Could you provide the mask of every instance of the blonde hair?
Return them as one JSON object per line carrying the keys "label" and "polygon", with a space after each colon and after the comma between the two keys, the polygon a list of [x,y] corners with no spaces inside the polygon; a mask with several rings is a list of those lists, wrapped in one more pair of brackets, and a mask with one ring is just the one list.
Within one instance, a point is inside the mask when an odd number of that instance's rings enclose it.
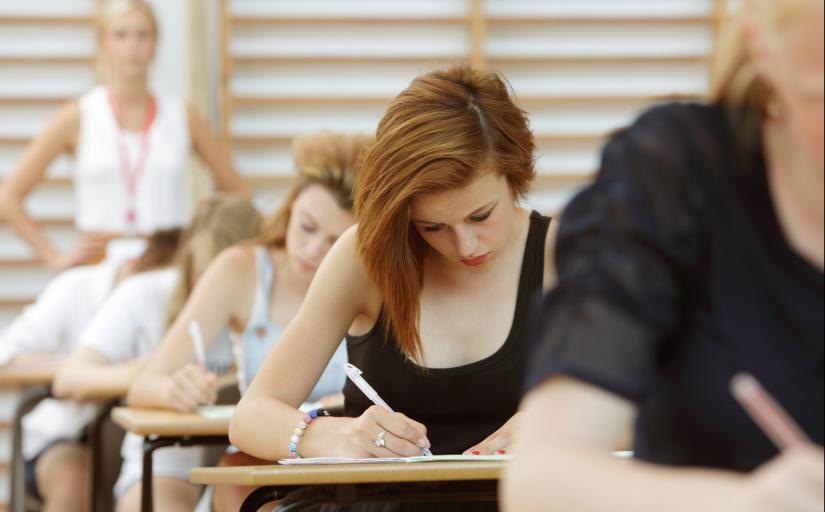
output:
{"label": "blonde hair", "polygon": [[174,292],[169,306],[168,317],[170,325],[183,308],[194,286],[192,274],[195,247],[203,247],[203,242],[208,243],[212,258],[225,248],[242,241],[252,239],[260,234],[262,219],[250,202],[239,197],[223,193],[219,193],[200,202],[190,226],[184,232],[175,260],[176,267],[179,272],[179,283]]}
{"label": "blonde hair", "polygon": [[[98,44],[102,39],[108,28],[114,19],[125,14],[136,10],[144,13],[150,20],[155,39],[157,39],[159,32],[159,26],[157,18],[151,5],[145,0],[105,0],[99,7],[96,15],[95,24],[97,31]],[[98,77],[101,81],[107,77],[107,72],[105,63],[99,54],[95,60],[95,69]]]}
{"label": "blonde hair", "polygon": [[717,103],[726,105],[736,112],[739,119],[740,127],[749,139],[757,135],[763,114],[771,98],[772,92],[768,85],[760,75],[751,57],[747,39],[748,23],[752,21],[759,23],[761,29],[770,33],[776,33],[784,30],[789,22],[799,16],[804,7],[814,5],[817,0],[738,0],[737,5],[728,14],[723,23],[719,46],[715,54],[711,72],[711,99]]}
{"label": "blonde hair", "polygon": [[150,4],[145,0],[107,0],[103,2],[98,10],[96,20],[96,26],[99,34],[102,35],[114,19],[127,13],[136,10],[142,11],[150,19],[155,36],[158,36],[159,28],[157,18]]}
{"label": "blonde hair", "polygon": [[286,234],[293,203],[305,189],[314,184],[321,186],[333,195],[339,207],[350,210],[353,204],[353,190],[355,179],[357,161],[364,147],[370,143],[372,138],[363,134],[345,135],[330,130],[296,137],[292,143],[293,162],[297,173],[297,177],[287,194],[284,202],[277,212],[265,221],[262,234],[256,242],[261,245],[272,247],[283,247],[286,242]]}

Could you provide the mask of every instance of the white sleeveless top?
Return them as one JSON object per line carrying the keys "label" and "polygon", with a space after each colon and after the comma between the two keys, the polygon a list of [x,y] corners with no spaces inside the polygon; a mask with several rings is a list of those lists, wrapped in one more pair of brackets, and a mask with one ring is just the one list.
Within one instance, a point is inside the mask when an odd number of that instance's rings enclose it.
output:
{"label": "white sleeveless top", "polygon": [[[129,233],[130,228],[127,218],[129,200],[120,157],[118,137],[122,139],[129,158],[130,172],[134,172],[141,150],[142,134],[138,132],[121,132],[109,102],[107,87],[97,86],[82,96],[79,101],[80,119],[80,133],[75,155],[75,173],[74,177],[76,224],[79,230],[109,233]],[[191,153],[191,140],[185,103],[180,99],[163,95],[155,95],[157,109],[155,118],[149,130],[148,151],[143,172],[137,184],[135,198],[135,232],[146,236],[157,230],[185,226],[188,221],[188,183],[186,171]]]}

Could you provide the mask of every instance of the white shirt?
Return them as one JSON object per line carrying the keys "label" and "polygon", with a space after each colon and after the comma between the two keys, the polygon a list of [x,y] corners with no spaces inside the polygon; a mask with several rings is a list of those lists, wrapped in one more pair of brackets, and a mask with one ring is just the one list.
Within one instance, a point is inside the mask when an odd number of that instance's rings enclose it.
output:
{"label": "white shirt", "polygon": [[[76,225],[82,232],[131,233],[131,227],[127,221],[130,200],[126,185],[119,147],[122,143],[127,150],[129,162],[129,172],[134,171],[141,152],[142,133],[121,132],[109,101],[107,87],[97,86],[79,98],[80,130],[75,156],[74,186],[75,190]],[[134,206],[136,214],[135,234],[147,235],[158,230],[184,226],[188,221],[188,183],[186,170],[191,156],[191,140],[185,103],[177,98],[155,94],[157,111],[148,133],[148,149],[143,173],[137,183]]]}
{"label": "white shirt", "polygon": [[[94,349],[113,363],[122,363],[145,355],[153,351],[162,338],[168,326],[168,311],[171,298],[178,283],[179,272],[172,268],[138,274],[126,281],[115,291],[85,328],[79,338],[80,345]],[[186,480],[190,469],[200,463],[202,450],[198,447],[160,449],[153,456],[157,476],[169,476]],[[121,497],[128,488],[139,480],[142,457],[143,437],[127,432],[121,450],[124,462],[115,490],[116,496]],[[223,373],[231,366],[233,356],[228,338],[224,334],[207,354],[207,363],[212,371]]]}
{"label": "white shirt", "polygon": [[[94,349],[114,364],[121,363],[149,354],[161,340],[168,326],[168,313],[171,297],[178,283],[179,273],[175,267],[143,273],[133,276],[117,288],[88,323],[79,336],[79,345]],[[226,368],[232,364],[232,355],[228,340],[225,335],[212,348],[206,356],[210,367],[222,366]]]}
{"label": "white shirt", "polygon": [[[22,352],[45,352],[67,354],[71,352],[80,332],[110,292],[114,284],[117,266],[112,263],[74,268],[64,272],[52,280],[34,304],[27,307],[0,335],[0,365],[4,365],[13,356]],[[94,416],[97,409],[95,405],[64,400],[47,399],[42,401],[23,419],[23,455],[29,461],[44,449],[46,445],[57,439],[76,439],[83,428]]]}

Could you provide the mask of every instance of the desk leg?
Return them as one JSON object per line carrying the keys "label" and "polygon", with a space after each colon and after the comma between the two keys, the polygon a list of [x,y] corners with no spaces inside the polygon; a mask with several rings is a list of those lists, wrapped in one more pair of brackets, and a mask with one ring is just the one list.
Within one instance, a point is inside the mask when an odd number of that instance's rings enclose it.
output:
{"label": "desk leg", "polygon": [[112,408],[120,403],[119,399],[111,401],[100,408],[87,428],[88,447],[90,456],[90,466],[91,484],[90,489],[91,495],[90,500],[91,510],[103,512],[113,510],[112,497],[112,489],[102,489],[102,485],[104,471],[109,468],[104,468],[103,439],[103,425],[108,419]]}
{"label": "desk leg", "polygon": [[153,491],[152,487],[153,481],[153,463],[152,456],[154,451],[158,449],[170,446],[192,446],[222,444],[227,444],[228,440],[227,436],[195,436],[191,437],[158,437],[144,438],[143,470],[142,477],[141,500],[141,512],[153,512]]}
{"label": "desk leg", "polygon": [[144,446],[141,497],[141,508],[142,512],[153,512],[153,492],[152,488],[153,478],[153,462],[152,457],[155,450],[168,446],[173,446],[181,440],[177,438],[168,438],[144,438]]}
{"label": "desk leg", "polygon": [[12,424],[12,457],[10,469],[10,505],[9,509],[13,512],[23,512],[26,508],[25,462],[22,453],[22,440],[23,432],[22,423],[23,417],[27,414],[42,400],[51,396],[50,385],[39,385],[27,388],[21,393],[15,407]]}

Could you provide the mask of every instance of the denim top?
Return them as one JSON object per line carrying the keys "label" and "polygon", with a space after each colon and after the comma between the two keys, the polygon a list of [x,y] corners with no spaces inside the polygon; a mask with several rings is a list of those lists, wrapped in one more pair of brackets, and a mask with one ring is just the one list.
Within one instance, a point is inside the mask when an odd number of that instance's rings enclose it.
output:
{"label": "denim top", "polygon": [[[277,342],[284,330],[283,326],[272,324],[269,319],[270,301],[274,272],[266,247],[255,246],[255,255],[258,277],[253,304],[247,325],[242,333],[235,335],[235,357],[237,364],[239,386],[242,393],[247,389],[271,347]],[[306,401],[315,401],[324,396],[334,394],[341,391],[346,378],[343,367],[347,360],[346,344],[342,342],[336,350],[319,380]]]}

